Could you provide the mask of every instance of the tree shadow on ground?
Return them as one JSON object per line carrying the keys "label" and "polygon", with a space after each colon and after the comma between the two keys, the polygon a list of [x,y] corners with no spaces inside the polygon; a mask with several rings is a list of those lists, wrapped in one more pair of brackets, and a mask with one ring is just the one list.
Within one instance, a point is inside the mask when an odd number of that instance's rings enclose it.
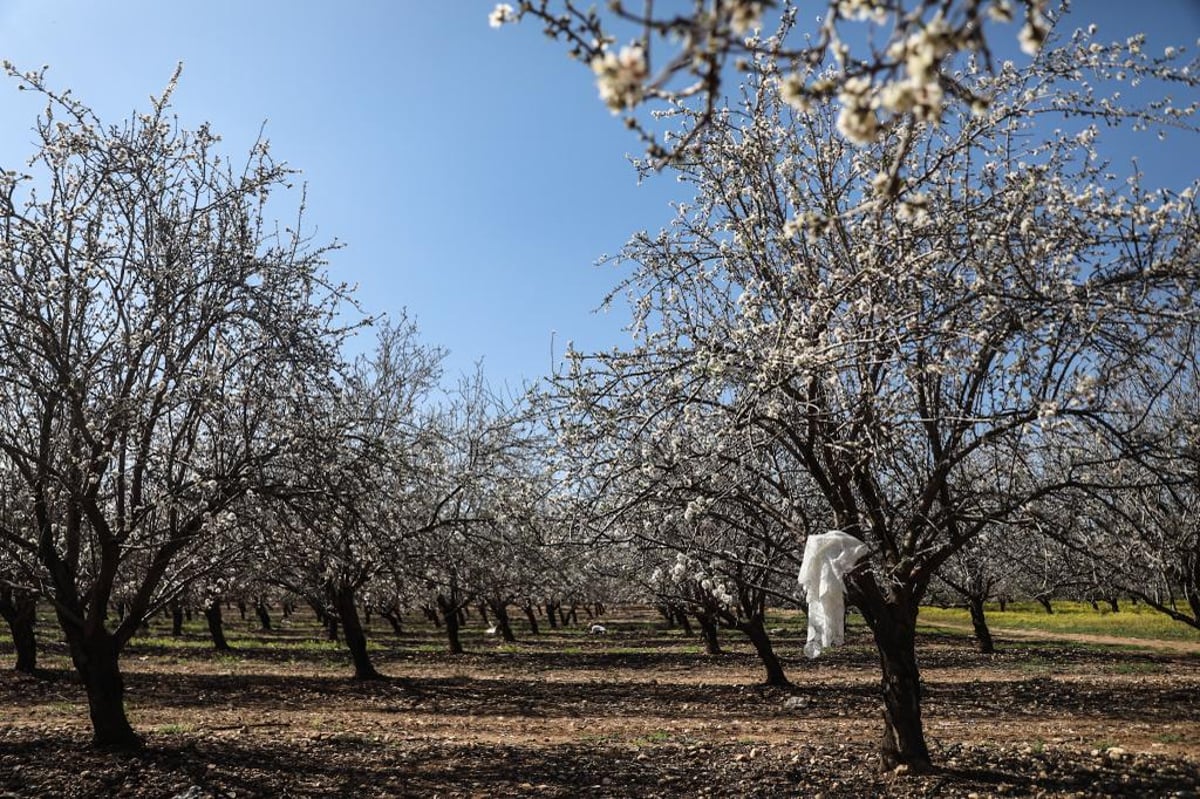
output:
{"label": "tree shadow on ground", "polygon": [[0,738],[0,788],[12,796],[78,795],[83,796],[171,797],[193,788],[193,795],[322,797],[335,796],[542,796],[653,797],[707,794],[722,797],[804,795],[859,797],[965,796],[969,793],[1061,796],[1074,795],[1163,796],[1192,791],[1200,781],[1200,772],[1188,761],[1158,757],[1115,760],[1068,752],[1027,753],[980,746],[959,746],[938,755],[957,764],[930,774],[900,777],[876,772],[869,745],[799,742],[792,746],[753,747],[748,744],[703,745],[685,740],[665,740],[652,745],[607,745],[581,742],[540,747],[434,742],[389,742],[346,737],[317,741],[257,741],[157,738],[142,752],[128,756],[92,752],[82,735],[22,736],[9,732]]}

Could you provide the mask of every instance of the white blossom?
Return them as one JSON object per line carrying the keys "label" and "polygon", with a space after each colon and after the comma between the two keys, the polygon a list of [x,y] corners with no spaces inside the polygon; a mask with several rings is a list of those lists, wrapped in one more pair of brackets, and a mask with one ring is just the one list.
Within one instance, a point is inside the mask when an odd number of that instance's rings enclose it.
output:
{"label": "white blossom", "polygon": [[618,54],[608,51],[592,59],[591,68],[596,75],[600,97],[614,113],[634,106],[641,101],[643,94],[643,85],[648,76],[648,68],[643,47],[635,44],[623,47]]}
{"label": "white blossom", "polygon": [[514,8],[509,3],[498,3],[489,15],[488,20],[489,26],[493,28],[498,28],[507,23],[516,21],[516,16]]}

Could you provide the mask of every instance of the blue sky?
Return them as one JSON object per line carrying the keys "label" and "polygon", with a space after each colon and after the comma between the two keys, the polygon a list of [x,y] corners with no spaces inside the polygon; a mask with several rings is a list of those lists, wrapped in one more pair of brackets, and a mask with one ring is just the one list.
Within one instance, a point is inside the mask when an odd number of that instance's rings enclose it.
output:
{"label": "blue sky", "polygon": [[[638,144],[597,98],[590,74],[529,24],[492,31],[486,22],[491,0],[253,0],[208,0],[202,4],[153,0],[0,0],[0,55],[27,69],[49,64],[52,85],[70,88],[106,120],[117,121],[161,91],[178,61],[185,65],[174,108],[186,128],[210,121],[231,155],[243,154],[264,122],[275,156],[300,169],[308,188],[308,222],[319,240],[339,239],[347,246],[332,256],[331,270],[337,278],[360,285],[360,301],[371,312],[395,312],[405,307],[417,318],[426,341],[448,348],[447,377],[470,370],[480,358],[491,381],[515,387],[550,368],[552,335],[557,356],[569,338],[585,349],[622,344],[623,312],[591,313],[618,277],[612,269],[592,266],[602,254],[615,252],[636,229],[657,229],[669,219],[679,187],[668,175],[639,185],[626,157]],[[1200,33],[1200,0],[1075,0],[1077,12],[1097,15],[1103,32],[1117,38],[1144,27],[1155,44],[1195,45]],[[31,128],[38,106],[8,85],[0,85],[0,165],[9,166],[30,153]],[[1200,157],[1182,142],[1158,165],[1194,179]]]}

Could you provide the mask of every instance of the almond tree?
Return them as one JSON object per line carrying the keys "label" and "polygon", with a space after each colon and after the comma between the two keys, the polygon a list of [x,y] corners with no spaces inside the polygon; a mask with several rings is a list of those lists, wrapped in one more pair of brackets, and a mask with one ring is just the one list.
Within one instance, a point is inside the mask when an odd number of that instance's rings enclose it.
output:
{"label": "almond tree", "polygon": [[[0,537],[0,618],[4,619],[10,630],[16,659],[14,667],[17,672],[35,675],[37,666],[36,620],[38,599],[42,586],[36,556]],[[29,520],[29,509],[20,488],[20,477],[4,461],[0,461],[0,529],[16,531]]]}
{"label": "almond tree", "polygon": [[[1097,592],[1111,599],[1124,592],[1187,626],[1200,628],[1200,436],[1200,395],[1197,377],[1200,355],[1195,338],[1179,341],[1174,350],[1177,356],[1162,363],[1167,372],[1158,379],[1166,389],[1156,393],[1128,392],[1122,399],[1130,409],[1149,418],[1142,436],[1130,446],[1111,474],[1083,486],[1073,495],[1042,511],[1048,517],[1046,525],[1089,566]],[[1119,485],[1120,491],[1106,487],[1106,483]]]}
{"label": "almond tree", "polygon": [[[1176,107],[1165,93],[1137,107],[1095,88],[1161,80],[1194,88],[1198,73],[1175,53],[1150,57],[1136,38],[1123,45],[1099,44],[1080,31],[1062,46],[1042,52],[1027,70],[1004,64],[993,74],[970,63],[954,78],[991,102],[973,115],[931,117],[912,107],[856,145],[848,140],[844,108],[796,105],[777,76],[792,67],[760,57],[737,105],[709,116],[683,105],[673,108],[674,140],[692,142],[671,168],[696,194],[665,231],[635,235],[622,253],[632,272],[616,293],[630,297],[635,342],[627,351],[573,356],[572,414],[624,442],[631,427],[668,452],[694,406],[722,420],[702,452],[718,451],[756,430],[760,446],[797,467],[788,476],[798,495],[818,497],[829,524],[868,543],[870,553],[847,578],[849,600],[865,616],[880,655],[884,712],[883,767],[930,768],[922,723],[915,629],[919,602],[938,568],[977,536],[1075,483],[1082,469],[1069,459],[1088,440],[1134,441],[1147,420],[1112,399],[1114,385],[1165,378],[1156,365],[1197,321],[1198,243],[1194,188],[1180,195],[1117,176],[1103,158],[1101,121],[1189,133],[1194,106]],[[626,447],[594,459],[594,479],[602,486],[631,463],[655,467],[642,447]],[[864,86],[860,109],[872,117],[881,98]],[[614,501],[633,508],[647,498],[629,494]],[[799,536],[806,521],[799,515],[789,522]]]}
{"label": "almond tree", "polygon": [[265,528],[275,533],[264,538],[265,559],[273,568],[272,581],[305,598],[331,621],[339,622],[359,680],[380,677],[368,656],[366,635],[357,608],[364,587],[403,556],[403,540],[437,527],[444,521],[436,493],[441,484],[424,451],[437,446],[425,407],[441,376],[442,351],[421,342],[415,322],[403,317],[380,327],[376,351],[357,360],[315,416],[302,420],[300,436],[304,443],[290,459],[278,461],[278,501],[267,510]]}
{"label": "almond tree", "polygon": [[[141,743],[126,717],[119,654],[146,616],[172,595],[163,585],[173,570],[234,522],[232,511],[261,482],[268,465],[295,447],[290,421],[312,411],[310,397],[325,393],[339,343],[334,323],[344,290],[326,282],[321,248],[311,248],[299,231],[270,227],[263,216],[268,194],[287,187],[291,171],[272,161],[266,141],[258,142],[238,168],[216,152],[217,137],[204,125],[192,132],[179,127],[168,107],[174,80],[148,110],[116,125],[106,124],[74,97],[48,89],[42,74],[8,70],[19,86],[45,97],[45,110],[35,125],[36,149],[29,162],[0,172],[0,383],[4,408],[0,452],[18,479],[24,518],[0,531],[7,545],[36,558],[76,668],[85,686],[96,746],[127,748]],[[110,628],[107,607],[118,585],[130,593],[125,617]]]}

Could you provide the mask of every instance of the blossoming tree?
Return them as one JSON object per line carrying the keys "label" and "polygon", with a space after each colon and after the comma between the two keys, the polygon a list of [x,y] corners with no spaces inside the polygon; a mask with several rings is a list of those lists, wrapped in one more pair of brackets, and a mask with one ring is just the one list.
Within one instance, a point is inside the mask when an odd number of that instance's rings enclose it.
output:
{"label": "blossoming tree", "polygon": [[[895,120],[877,119],[871,137],[856,137],[845,106],[797,103],[787,87],[790,67],[765,54],[756,61],[738,104],[711,114],[680,104],[673,107],[671,141],[689,144],[671,168],[696,194],[661,233],[636,235],[621,254],[633,270],[619,290],[631,299],[635,344],[627,351],[578,356],[572,404],[598,430],[633,428],[666,451],[697,409],[722,424],[706,424],[703,453],[727,451],[753,430],[760,448],[787,465],[788,496],[816,497],[829,524],[867,543],[869,553],[847,577],[848,597],[871,628],[882,666],[883,767],[929,768],[914,636],[919,601],[940,565],[982,533],[1077,482],[1083,443],[1099,438],[1113,442],[1114,459],[1140,434],[1146,419],[1113,399],[1122,383],[1167,379],[1157,365],[1196,324],[1198,226],[1193,188],[1179,194],[1118,177],[1104,158],[1102,124],[1127,122],[1189,136],[1195,107],[1173,105],[1166,90],[1138,106],[1101,91],[1133,82],[1195,87],[1198,73],[1175,53],[1147,55],[1138,39],[1111,45],[1093,41],[1082,30],[1023,69],[965,63],[952,81],[988,101],[971,114],[931,116],[900,102]],[[631,461],[655,466],[640,445],[595,461],[596,481]],[[783,523],[802,536],[810,506],[800,503]],[[863,102],[872,115],[881,99],[872,88]],[[643,498],[635,495],[618,500],[633,509]]]}
{"label": "blossoming tree", "polygon": [[[263,214],[268,194],[287,185],[290,171],[272,161],[266,141],[256,144],[239,170],[216,153],[217,138],[204,126],[190,132],[177,127],[168,105],[174,81],[149,110],[117,125],[106,124],[71,96],[47,89],[42,73],[21,74],[7,69],[18,85],[44,96],[47,105],[35,128],[37,149],[26,166],[0,173],[0,383],[5,408],[0,429],[0,453],[19,480],[20,523],[0,529],[5,544],[35,558],[86,692],[96,745],[132,748],[140,743],[125,714],[119,655],[144,618],[170,595],[163,590],[172,570],[233,522],[230,511],[260,480],[269,464],[295,447],[289,421],[308,412],[307,398],[325,391],[339,342],[334,320],[344,291],[325,280],[321,249],[310,249],[300,232],[268,226]],[[129,592],[125,617],[110,629],[107,608],[117,585]]]}

